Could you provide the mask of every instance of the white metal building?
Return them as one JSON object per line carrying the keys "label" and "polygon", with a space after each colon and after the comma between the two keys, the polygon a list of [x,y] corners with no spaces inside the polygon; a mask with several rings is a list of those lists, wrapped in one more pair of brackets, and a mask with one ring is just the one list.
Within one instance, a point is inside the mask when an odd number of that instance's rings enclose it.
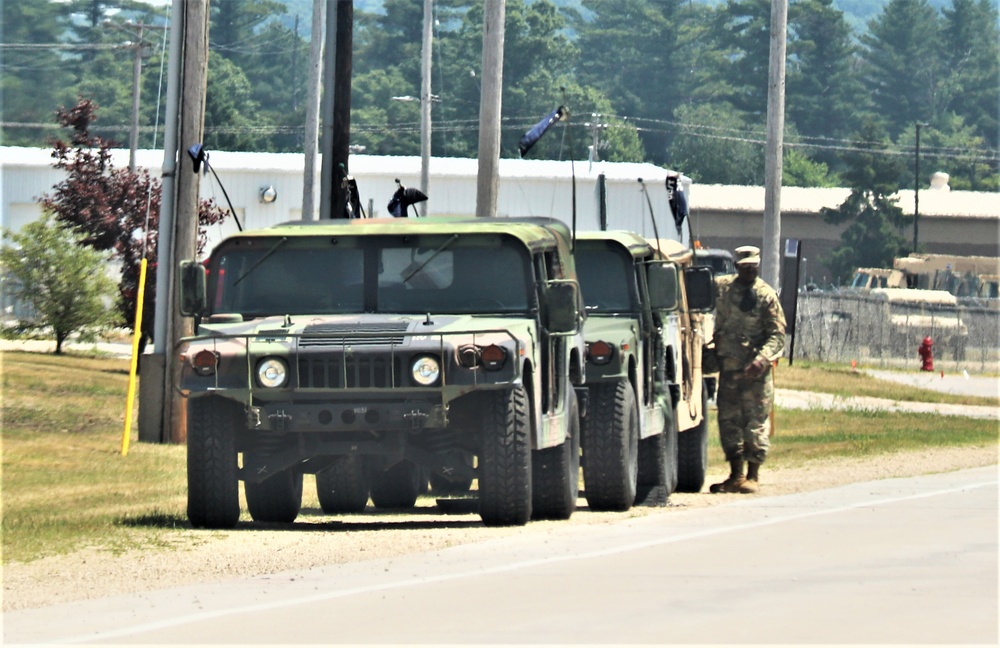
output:
{"label": "white metal building", "polygon": [[[638,180],[642,177],[657,223],[660,238],[677,238],[665,183],[667,171],[654,165],[580,161],[575,163],[555,161],[502,159],[499,166],[498,216],[546,216],[572,222],[572,174],[575,169],[576,183],[577,228],[585,231],[601,228],[600,194],[603,181],[608,229],[626,229],[654,237],[649,207]],[[302,154],[210,152],[208,160],[219,180],[211,173],[202,176],[199,189],[203,198],[212,198],[224,209],[228,208],[226,193],[243,228],[254,229],[301,218],[304,159]],[[0,224],[15,231],[42,215],[37,197],[49,192],[65,175],[52,168],[51,150],[0,146],[0,172],[2,176]],[[350,157],[350,172],[357,182],[366,216],[389,217],[386,205],[397,188],[396,178],[405,186],[419,187],[421,158],[354,155]],[[477,160],[463,158],[431,158],[426,215],[475,215]],[[158,178],[164,156],[161,151],[137,151],[137,164]],[[215,232],[208,232],[213,242],[238,229],[230,219]],[[128,166],[128,150],[115,150],[111,161],[116,167]],[[180,172],[193,172],[190,159],[184,156]],[[264,202],[262,191],[273,188],[274,202]],[[317,191],[320,184],[317,164]]]}

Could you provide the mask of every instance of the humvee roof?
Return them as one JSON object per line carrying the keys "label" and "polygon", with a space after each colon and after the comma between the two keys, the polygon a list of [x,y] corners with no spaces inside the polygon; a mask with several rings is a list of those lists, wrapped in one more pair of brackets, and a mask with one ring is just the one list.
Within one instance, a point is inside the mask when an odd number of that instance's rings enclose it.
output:
{"label": "humvee roof", "polygon": [[514,219],[476,219],[472,217],[428,217],[419,219],[401,218],[306,221],[293,221],[279,224],[268,228],[234,234],[229,239],[268,237],[275,236],[301,237],[324,236],[406,235],[451,234],[501,234],[511,236],[519,240],[532,251],[554,247],[557,243],[555,236],[540,223],[522,221]]}
{"label": "humvee roof", "polygon": [[626,248],[634,258],[644,258],[649,256],[653,253],[653,249],[649,242],[640,236],[634,233],[626,231],[586,231],[588,232],[577,232],[577,240],[582,240],[586,241],[595,240],[611,240],[619,243]]}

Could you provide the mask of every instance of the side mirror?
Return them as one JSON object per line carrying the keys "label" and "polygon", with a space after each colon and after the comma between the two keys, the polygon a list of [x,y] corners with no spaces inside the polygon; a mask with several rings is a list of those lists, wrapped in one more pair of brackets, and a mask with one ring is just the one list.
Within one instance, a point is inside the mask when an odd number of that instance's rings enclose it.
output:
{"label": "side mirror", "polygon": [[547,288],[547,311],[548,315],[546,326],[550,333],[571,335],[577,333],[579,329],[580,313],[578,306],[580,302],[579,286],[573,281],[549,281]]}
{"label": "side mirror", "polygon": [[684,270],[688,307],[691,312],[708,312],[715,308],[715,297],[714,274],[709,267],[691,267]]}
{"label": "side mirror", "polygon": [[650,309],[657,311],[675,311],[679,306],[680,285],[677,266],[672,263],[654,262],[647,265],[646,270]]}
{"label": "side mirror", "polygon": [[179,283],[180,297],[180,311],[182,316],[192,317],[201,315],[205,310],[207,305],[206,288],[206,272],[204,267],[201,263],[191,260],[185,260],[180,262],[180,279]]}

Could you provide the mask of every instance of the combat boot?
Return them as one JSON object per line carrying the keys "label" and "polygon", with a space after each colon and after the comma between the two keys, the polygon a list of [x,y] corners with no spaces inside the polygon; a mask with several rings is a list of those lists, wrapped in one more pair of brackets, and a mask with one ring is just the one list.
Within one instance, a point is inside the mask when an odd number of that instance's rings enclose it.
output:
{"label": "combat boot", "polygon": [[742,459],[730,460],[731,472],[728,478],[724,481],[710,486],[710,493],[739,493],[744,485],[746,481],[744,474],[744,463]]}
{"label": "combat boot", "polygon": [[756,493],[759,486],[759,473],[760,463],[748,462],[748,468],[746,478],[740,488],[740,492],[745,494]]}

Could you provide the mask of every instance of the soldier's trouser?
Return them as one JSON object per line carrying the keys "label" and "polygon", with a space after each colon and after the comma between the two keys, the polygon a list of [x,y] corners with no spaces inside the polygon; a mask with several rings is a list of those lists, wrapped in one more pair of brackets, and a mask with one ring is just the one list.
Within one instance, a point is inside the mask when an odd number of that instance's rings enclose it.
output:
{"label": "soldier's trouser", "polygon": [[718,419],[721,445],[728,461],[741,460],[757,463],[764,463],[769,447],[767,421],[773,401],[773,386],[769,368],[765,376],[758,378],[747,378],[740,372],[720,372],[717,397]]}

